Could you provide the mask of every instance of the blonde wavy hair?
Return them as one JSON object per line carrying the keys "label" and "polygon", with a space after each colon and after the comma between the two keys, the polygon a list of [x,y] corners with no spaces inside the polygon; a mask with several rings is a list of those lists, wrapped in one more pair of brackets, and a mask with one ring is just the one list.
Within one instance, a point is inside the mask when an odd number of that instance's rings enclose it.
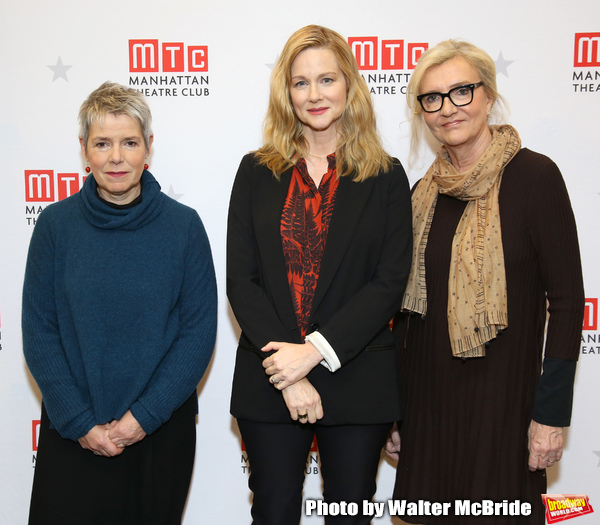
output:
{"label": "blonde wavy hair", "polygon": [[308,145],[304,135],[304,126],[295,115],[290,95],[291,77],[291,66],[298,54],[307,49],[329,49],[333,52],[339,66],[345,76],[347,87],[347,100],[345,109],[338,122],[338,131],[341,137],[336,149],[337,169],[338,176],[353,175],[353,180],[362,181],[377,174],[380,170],[387,171],[392,167],[392,159],[383,149],[377,129],[374,110],[368,87],[359,72],[355,58],[349,45],[341,35],[330,29],[316,25],[309,25],[295,32],[288,40],[273,70],[270,85],[270,95],[267,113],[264,122],[264,145],[256,153],[257,161],[270,169],[276,178],[308,153]]}
{"label": "blonde wavy hair", "polygon": [[411,113],[411,142],[410,155],[411,159],[417,158],[419,149],[427,127],[424,121],[422,108],[416,97],[420,94],[420,89],[423,78],[429,69],[442,64],[456,57],[461,57],[474,67],[479,75],[488,98],[492,100],[492,118],[499,123],[504,117],[504,111],[506,104],[502,96],[498,93],[496,79],[496,68],[493,60],[487,52],[468,42],[455,39],[449,39],[439,43],[425,52],[419,59],[407,87],[407,103]]}

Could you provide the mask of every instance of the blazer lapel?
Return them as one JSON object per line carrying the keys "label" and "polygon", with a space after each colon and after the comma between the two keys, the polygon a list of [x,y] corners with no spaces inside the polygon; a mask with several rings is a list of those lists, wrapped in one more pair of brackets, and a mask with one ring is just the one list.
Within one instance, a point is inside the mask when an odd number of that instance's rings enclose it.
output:
{"label": "blazer lapel", "polygon": [[271,283],[270,289],[274,291],[272,299],[286,327],[291,331],[297,331],[297,321],[287,276],[287,271],[284,257],[280,231],[281,221],[281,215],[289,187],[293,168],[286,170],[277,181],[267,169],[263,167],[265,176],[264,183],[260,184],[256,192],[256,210],[254,214],[254,219],[258,224],[255,228],[260,259],[264,272],[263,278]]}
{"label": "blazer lapel", "polygon": [[372,192],[374,177],[362,182],[354,182],[351,176],[345,176],[340,179],[322,260],[316,289],[311,309],[311,319],[325,295],[343,259],[368,201]]}

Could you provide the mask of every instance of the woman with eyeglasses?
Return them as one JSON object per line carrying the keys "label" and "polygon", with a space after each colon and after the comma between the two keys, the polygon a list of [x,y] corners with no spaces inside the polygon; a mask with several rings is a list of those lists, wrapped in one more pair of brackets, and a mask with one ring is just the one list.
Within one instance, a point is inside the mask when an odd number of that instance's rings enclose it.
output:
{"label": "woman with eyeglasses", "polygon": [[[395,332],[399,336],[401,389],[405,405],[405,420],[391,434],[385,449],[398,460],[394,498],[409,501],[452,502],[448,515],[405,516],[406,523],[481,523],[482,516],[455,516],[454,500],[508,502],[484,520],[487,525],[521,522],[544,524],[544,509],[540,495],[546,492],[546,469],[561,459],[563,444],[562,429],[570,424],[574,376],[578,355],[584,305],[582,275],[576,228],[570,201],[559,169],[549,158],[522,147],[518,132],[510,125],[490,125],[492,110],[499,105],[494,62],[486,52],[468,43],[448,39],[422,55],[408,85],[408,104],[412,111],[412,154],[418,151],[424,124],[442,145],[432,165],[412,191],[414,235],[412,268],[403,302],[403,313],[396,319]],[[520,516],[511,516],[508,504],[517,500]]]}

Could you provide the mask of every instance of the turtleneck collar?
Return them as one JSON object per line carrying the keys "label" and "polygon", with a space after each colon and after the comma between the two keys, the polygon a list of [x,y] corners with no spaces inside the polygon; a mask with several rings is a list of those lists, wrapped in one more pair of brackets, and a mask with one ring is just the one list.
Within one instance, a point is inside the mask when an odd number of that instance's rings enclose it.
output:
{"label": "turtleneck collar", "polygon": [[156,218],[161,212],[163,204],[163,196],[159,184],[150,172],[146,170],[142,175],[141,180],[143,199],[138,205],[128,208],[113,208],[97,197],[97,185],[93,175],[88,176],[79,193],[81,198],[80,203],[83,214],[88,221],[95,226],[102,229],[115,230],[119,229],[134,230],[141,228]]}

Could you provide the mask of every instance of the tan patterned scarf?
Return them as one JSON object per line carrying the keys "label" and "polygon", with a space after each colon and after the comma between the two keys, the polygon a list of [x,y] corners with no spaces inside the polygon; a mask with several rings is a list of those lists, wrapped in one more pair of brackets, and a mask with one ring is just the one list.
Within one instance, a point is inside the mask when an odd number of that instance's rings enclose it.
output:
{"label": "tan patterned scarf", "polygon": [[441,150],[430,168],[415,190],[412,197],[413,219],[413,255],[412,266],[403,302],[402,309],[426,314],[427,304],[425,265],[425,252],[438,194],[444,194],[468,202],[454,234],[448,288],[448,327],[453,356],[459,357],[480,357],[485,355],[485,343],[496,337],[498,331],[508,326],[505,271],[498,198],[503,170],[521,148],[521,142],[518,134],[512,126],[491,126],[492,141],[474,166],[465,173],[457,173],[445,148]]}

